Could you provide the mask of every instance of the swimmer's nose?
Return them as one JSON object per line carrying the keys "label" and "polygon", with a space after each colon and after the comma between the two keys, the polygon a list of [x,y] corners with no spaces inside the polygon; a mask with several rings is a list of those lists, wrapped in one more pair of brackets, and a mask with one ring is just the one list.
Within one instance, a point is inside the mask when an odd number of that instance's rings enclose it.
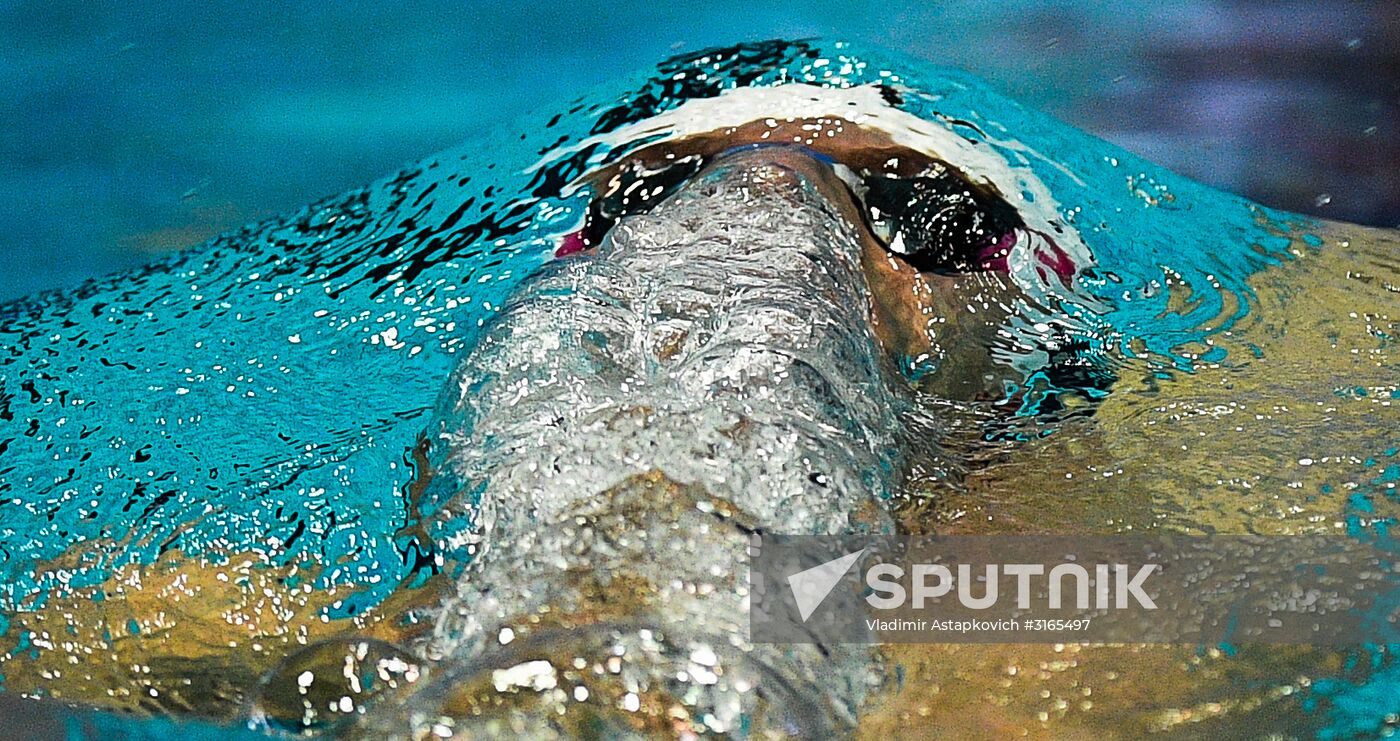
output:
{"label": "swimmer's nose", "polygon": [[847,189],[820,155],[796,146],[782,146],[768,145],[735,149],[717,156],[697,177],[697,182],[704,183],[740,179],[759,194],[778,194],[815,193],[831,203],[854,208]]}

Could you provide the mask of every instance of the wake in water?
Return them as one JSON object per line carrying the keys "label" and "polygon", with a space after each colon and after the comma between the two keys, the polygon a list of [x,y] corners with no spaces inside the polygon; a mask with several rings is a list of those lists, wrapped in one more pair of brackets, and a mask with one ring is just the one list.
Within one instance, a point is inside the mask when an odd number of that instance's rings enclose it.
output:
{"label": "wake in water", "polygon": [[[957,736],[1008,727],[1043,734],[1180,732],[1186,722],[1294,733],[1380,726],[1391,707],[1349,698],[1382,694],[1392,668],[1385,650],[1366,654],[1370,670],[1340,676],[1335,652],[1207,657],[1258,679],[1234,684],[1184,672],[1195,649],[1073,648],[1097,673],[1075,677],[1036,650],[752,646],[745,636],[745,548],[753,532],[1308,532],[1347,528],[1353,538],[1383,538],[1392,416],[1394,235],[1309,222],[1197,186],[1001,99],[962,77],[833,45],[770,42],[677,57],[644,78],[600,91],[497,141],[438,155],[374,185],[219,239],[139,272],[7,305],[0,387],[0,541],[6,561],[4,686],[9,692],[284,730],[328,730],[369,736],[438,734],[877,735],[918,715]],[[1139,683],[1160,689],[1158,706],[1130,711]],[[1313,480],[1315,460],[1352,465]],[[940,698],[948,671],[965,689]]]}
{"label": "wake in water", "polygon": [[[636,707],[607,722],[609,736],[631,730],[736,733],[769,729],[823,738],[848,725],[873,676],[868,649],[755,647],[746,642],[746,549],[753,533],[777,530],[817,533],[890,530],[891,472],[900,468],[896,392],[867,322],[869,294],[860,266],[864,244],[838,182],[802,153],[752,152],[729,155],[706,169],[653,211],[625,219],[603,240],[596,255],[566,259],[526,281],[456,372],[440,439],[458,493],[435,514],[446,542],[468,562],[423,651],[454,666],[425,693],[438,705],[473,707],[453,728],[544,737],[564,719],[571,736],[618,708]],[[552,684],[559,693],[527,693],[501,707],[501,674],[515,668],[525,686]],[[399,732],[417,718],[442,715],[410,700]]]}

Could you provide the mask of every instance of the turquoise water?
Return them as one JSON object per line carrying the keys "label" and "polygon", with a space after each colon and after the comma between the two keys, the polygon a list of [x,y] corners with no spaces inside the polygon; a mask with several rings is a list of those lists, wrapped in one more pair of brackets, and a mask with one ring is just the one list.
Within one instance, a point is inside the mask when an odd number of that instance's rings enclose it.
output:
{"label": "turquoise water", "polygon": [[866,41],[936,64],[970,71],[1009,97],[1205,183],[1292,211],[1380,226],[1400,224],[1400,182],[1388,168],[1400,152],[1393,70],[1397,69],[1396,8],[1383,0],[1271,4],[1250,0],[1180,0],[1168,3],[1002,2],[990,6],[982,0],[667,4],[636,2],[528,2],[509,6],[431,0],[406,8],[355,0],[332,11],[268,1],[189,4],[160,0],[124,5],[20,0],[0,6],[0,23],[11,51],[0,59],[0,161],[0,193],[12,206],[0,215],[0,300],[133,267],[206,238],[362,183],[500,122],[679,52],[750,39],[820,36]]}
{"label": "turquoise water", "polygon": [[[147,561],[170,548],[193,554],[247,548],[277,561],[310,558],[344,565],[320,576],[320,586],[354,586],[362,595],[341,605],[348,614],[372,605],[408,576],[417,561],[387,536],[408,523],[402,490],[412,473],[410,450],[459,351],[516,284],[552,254],[554,240],[574,227],[581,214],[579,200],[559,198],[560,187],[610,155],[592,146],[533,173],[522,172],[548,151],[736,85],[763,85],[794,78],[841,86],[885,81],[890,64],[873,60],[858,69],[811,68],[821,46],[761,47],[713,66],[685,56],[649,76],[596,93],[488,145],[444,152],[374,184],[73,293],[44,294],[6,307],[5,473],[0,495],[16,496],[20,509],[6,512],[7,605],[32,604],[60,584],[56,573],[33,574],[28,565],[57,558],[78,543],[129,543],[62,577],[70,588],[95,585],[126,561]],[[1228,326],[1240,317],[1221,311],[1229,294],[1242,312],[1248,305],[1246,277],[1283,257],[1287,239],[1259,227],[1260,218],[1283,224],[1287,217],[1203,188],[1020,107],[959,74],[939,71],[897,80],[917,91],[903,107],[926,118],[973,122],[981,131],[1006,132],[988,140],[966,125],[957,130],[1033,170],[1068,207],[1061,217],[1082,231],[1097,264],[1082,271],[1064,313],[1080,315],[1097,351],[1135,346],[1171,365],[1191,364],[1172,349]],[[1191,285],[1220,284],[1190,311],[1164,317],[1163,265]],[[1215,246],[1182,261],[1181,242]],[[699,71],[706,80],[672,82],[675,71]],[[836,59],[865,60],[859,52],[841,49]]]}
{"label": "turquoise water", "polygon": [[[416,498],[409,488],[423,461],[413,453],[456,362],[518,283],[551,258],[561,236],[578,228],[589,194],[564,195],[563,186],[643,142],[601,143],[592,137],[731,88],[803,82],[835,88],[879,83],[901,91],[899,106],[1032,173],[1057,197],[1061,223],[1078,230],[1091,255],[1061,290],[1032,297],[1059,318],[1083,357],[1108,367],[1137,362],[1169,377],[1209,365],[1248,364],[1248,348],[1209,343],[1259,308],[1250,278],[1296,257],[1291,249],[1325,250],[1316,222],[1206,188],[1006,99],[967,75],[837,42],[775,42],[682,55],[644,72],[529,115],[519,130],[497,130],[489,139],[433,155],[375,183],[221,237],[140,269],[97,280],[76,290],[41,293],[0,307],[0,494],[0,550],[5,576],[0,598],[12,662],[49,651],[14,618],[65,600],[110,601],[114,575],[169,555],[221,565],[253,557],[256,569],[297,565],[314,592],[335,595],[322,612],[329,620],[359,615],[453,564],[413,534],[415,524],[454,490],[441,478]],[[1363,694],[1388,683],[1388,661],[1368,686],[1328,692],[1338,724],[1365,723],[1384,707]],[[1036,398],[1090,390],[1049,385],[1027,364],[1022,384],[1035,389],[1021,414],[1038,423]],[[1168,282],[1195,288],[1185,304],[1175,303]],[[131,636],[168,630],[131,621]],[[1392,443],[1378,440],[1377,457]]]}

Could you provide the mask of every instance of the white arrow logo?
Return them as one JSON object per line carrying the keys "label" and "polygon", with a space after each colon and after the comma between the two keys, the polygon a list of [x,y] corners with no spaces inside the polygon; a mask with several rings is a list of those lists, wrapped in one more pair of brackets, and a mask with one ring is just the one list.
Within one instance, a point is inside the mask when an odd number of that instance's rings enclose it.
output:
{"label": "white arrow logo", "polygon": [[863,555],[866,549],[857,551],[789,576],[788,582],[804,623],[824,600],[854,563]]}

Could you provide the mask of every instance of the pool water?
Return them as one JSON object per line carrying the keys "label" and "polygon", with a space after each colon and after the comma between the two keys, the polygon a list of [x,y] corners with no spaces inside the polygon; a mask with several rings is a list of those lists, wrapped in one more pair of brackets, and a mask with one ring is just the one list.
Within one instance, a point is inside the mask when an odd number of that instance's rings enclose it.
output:
{"label": "pool water", "polygon": [[1335,0],[1279,3],[1250,0],[1103,3],[978,0],[760,3],[534,2],[510,5],[433,0],[391,9],[370,0],[348,0],[334,12],[270,1],[186,3],[152,0],[121,6],[25,0],[0,7],[10,53],[1,59],[0,192],[12,206],[0,214],[0,298],[7,299],[131,268],[231,229],[283,212],[363,182],[668,55],[747,39],[829,37],[868,42],[974,74],[1005,95],[1204,183],[1287,210],[1378,226],[1400,226],[1400,178],[1391,166],[1400,154],[1395,70],[1400,68],[1400,11],[1388,0]]}
{"label": "pool water", "polygon": [[[148,266],[0,306],[0,551],[4,560],[0,670],[6,692],[237,726],[265,722],[258,689],[294,675],[318,640],[358,641],[407,667],[434,624],[437,605],[473,552],[456,548],[473,523],[432,517],[463,495],[424,435],[453,420],[445,385],[520,284],[551,260],[563,236],[578,229],[590,192],[566,185],[664,133],[638,134],[687,103],[731,96],[734,89],[803,84],[841,90],[878,84],[900,91],[895,109],[1007,165],[1026,208],[1063,227],[1075,261],[1070,280],[1014,276],[1030,296],[1006,325],[1013,340],[1049,323],[1100,376],[1089,380],[1055,376],[1011,339],[997,347],[1001,393],[946,404],[939,459],[922,461],[891,507],[902,528],[916,532],[1036,532],[1339,533],[1387,546],[1400,469],[1394,341],[1398,233],[1285,213],[1200,185],[1003,97],[970,76],[845,43],[760,42],[687,55],[529,115],[516,127],[429,157],[375,183],[233,232]],[[1025,730],[1033,736],[1136,737],[1143,733],[1344,736],[1377,732],[1399,710],[1389,646],[1347,650],[1134,646],[889,647],[885,659],[904,678],[872,697],[859,732],[885,736],[917,719],[968,735]],[[939,367],[910,373],[938,389]]]}

